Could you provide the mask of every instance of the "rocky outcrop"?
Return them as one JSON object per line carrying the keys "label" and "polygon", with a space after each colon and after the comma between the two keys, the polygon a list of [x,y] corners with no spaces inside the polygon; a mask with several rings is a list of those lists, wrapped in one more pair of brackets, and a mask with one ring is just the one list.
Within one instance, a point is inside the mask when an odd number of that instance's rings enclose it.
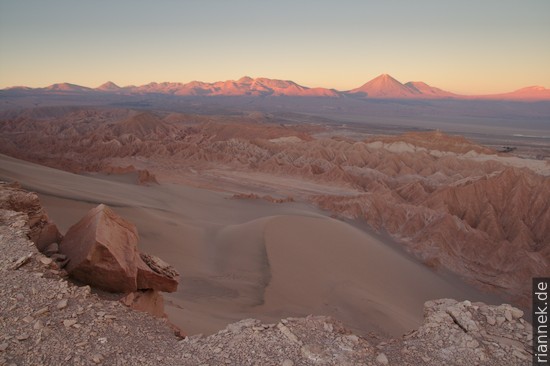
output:
{"label": "rocky outcrop", "polygon": [[177,290],[179,274],[174,268],[157,257],[149,254],[139,253],[139,258],[136,259],[137,263],[137,289],[142,290],[153,289],[158,291],[167,292],[174,292]]}
{"label": "rocky outcrop", "polygon": [[474,365],[499,366],[506,365],[530,365],[532,339],[531,325],[522,318],[523,312],[509,305],[492,306],[481,303],[460,302],[450,299],[427,301],[424,311],[424,323],[417,329],[399,338],[383,339],[372,333],[366,338],[356,336],[332,318],[321,316],[282,319],[278,324],[262,324],[259,320],[248,319],[229,325],[226,329],[206,338],[192,336],[183,341],[190,363],[200,364],[207,360],[211,364],[224,364],[227,359],[242,365],[264,364],[269,365],[426,365],[430,366],[453,365],[467,366]]}
{"label": "rocky outcrop", "polygon": [[86,216],[70,228],[61,243],[59,249],[69,260],[66,269],[70,276],[84,283],[112,292],[120,292],[127,293],[139,290],[153,290],[171,292],[176,290],[178,282],[178,273],[167,264],[155,257],[139,253],[137,246],[138,240],[138,234],[135,226],[117,215],[108,207],[102,204],[89,211]]}
{"label": "rocky outcrop", "polygon": [[136,178],[135,179],[136,184],[148,186],[154,184],[159,184],[155,175],[146,169],[136,169],[133,165],[129,165],[124,167],[116,166],[112,166],[108,165],[101,168],[101,173],[105,173],[109,175],[113,174],[116,175],[129,175]]}
{"label": "rocky outcrop", "polygon": [[248,199],[253,200],[262,199],[269,202],[274,203],[282,203],[295,202],[294,198],[291,196],[284,197],[279,198],[273,197],[270,195],[265,195],[261,196],[254,193],[236,193],[238,194],[233,194],[232,198],[235,199]]}
{"label": "rocky outcrop", "polygon": [[[29,221],[26,214],[0,208],[0,307],[1,311],[0,332],[0,365],[30,366],[35,365],[174,365],[181,364],[181,352],[178,348],[178,339],[169,325],[167,319],[149,316],[145,313],[131,310],[119,302],[101,298],[88,286],[78,286],[62,277],[58,267],[36,249],[27,237]],[[27,258],[26,262],[14,270],[14,263],[18,258]],[[4,190],[0,184],[0,192]]]}
{"label": "rocky outcrop", "polygon": [[146,169],[142,169],[144,170],[139,170],[137,171],[138,177],[137,176],[138,182],[138,184],[143,185],[158,184],[158,182],[155,175]]}
{"label": "rocky outcrop", "polygon": [[[24,191],[18,185],[0,182],[0,209],[18,212],[26,215],[28,219],[28,237],[36,244],[37,248],[51,258],[44,258],[43,262],[64,270],[73,278],[81,282],[107,291],[128,294],[123,302],[137,310],[146,311],[156,316],[164,316],[163,301],[160,292],[173,292],[177,290],[179,275],[176,270],[159,258],[137,251],[138,233],[135,226],[117,215],[107,205],[101,205],[89,211],[86,216],[70,228],[64,238],[50,220],[42,207],[36,194]],[[31,257],[24,257],[19,266],[25,264]]]}
{"label": "rocky outcrop", "polygon": [[162,295],[158,291],[152,290],[142,290],[127,294],[122,298],[120,300],[123,304],[135,310],[148,313],[156,317],[162,318],[166,316],[164,312],[164,301]]}
{"label": "rocky outcrop", "polygon": [[426,302],[424,306],[424,323],[420,328],[404,336],[399,345],[402,349],[403,359],[416,358],[421,359],[423,364],[432,365],[452,364],[457,365],[491,364],[510,365],[526,365],[530,363],[532,347],[532,325],[523,319],[524,312],[507,304],[497,305],[488,305],[479,302],[473,303],[466,301],[459,302],[451,299],[441,299]]}
{"label": "rocky outcrop", "polygon": [[57,227],[50,219],[41,205],[38,197],[35,193],[24,191],[17,183],[9,184],[0,182],[2,189],[0,189],[0,209],[5,209],[25,213],[29,219],[29,226],[30,230],[28,234],[30,240],[34,242],[37,247],[40,251],[44,251],[49,246],[54,243],[59,243],[62,238],[62,236]]}

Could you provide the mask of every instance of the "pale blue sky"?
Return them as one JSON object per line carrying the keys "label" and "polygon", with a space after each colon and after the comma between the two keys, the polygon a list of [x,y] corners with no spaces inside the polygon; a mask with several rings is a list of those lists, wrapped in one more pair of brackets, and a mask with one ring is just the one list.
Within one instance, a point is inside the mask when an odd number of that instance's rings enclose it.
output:
{"label": "pale blue sky", "polygon": [[382,73],[388,73],[402,81],[420,80],[451,91],[465,93],[485,93],[507,91],[530,85],[550,85],[550,0],[503,1],[487,0],[446,1],[442,0],[332,1],[314,0],[192,0],[184,1],[166,0],[146,1],[142,0],[94,1],[64,0],[0,0],[0,87],[18,85],[43,86],[58,82],[69,82],[94,87],[110,79],[120,85],[167,81],[189,82],[193,80],[210,81],[237,79],[244,76],[290,79],[307,86],[333,87],[342,90],[354,88]]}

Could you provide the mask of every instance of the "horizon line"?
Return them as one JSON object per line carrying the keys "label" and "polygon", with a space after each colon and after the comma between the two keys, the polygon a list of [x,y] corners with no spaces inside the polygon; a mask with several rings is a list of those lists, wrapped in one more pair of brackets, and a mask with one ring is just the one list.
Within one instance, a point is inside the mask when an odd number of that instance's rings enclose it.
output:
{"label": "horizon line", "polygon": [[363,86],[368,83],[379,78],[385,77],[389,77],[404,86],[409,83],[424,83],[433,88],[438,88],[445,92],[451,93],[457,96],[465,96],[469,97],[498,95],[503,94],[507,94],[530,88],[541,88],[545,90],[550,90],[550,89],[542,85],[526,85],[513,90],[503,91],[483,94],[468,92],[454,92],[440,88],[421,80],[411,80],[406,82],[402,82],[387,73],[382,73],[356,87],[350,89],[344,90],[328,87],[315,87],[307,86],[289,79],[271,78],[262,76],[256,77],[245,75],[237,79],[229,79],[213,81],[211,82],[194,79],[187,82],[177,81],[151,81],[144,84],[130,84],[122,86],[112,81],[112,79],[106,81],[95,87],[68,81],[57,82],[43,86],[38,86],[34,87],[26,85],[14,85],[5,87],[0,90],[25,89],[33,89],[31,90],[44,89],[58,85],[69,85],[97,91],[101,86],[110,83],[121,89],[134,88],[142,87],[153,84],[180,84],[184,86],[195,82],[207,84],[212,84],[228,82],[236,82],[242,79],[248,78],[254,80],[263,79],[273,81],[280,81],[292,83],[308,89],[320,89],[339,92],[337,93],[348,93]]}

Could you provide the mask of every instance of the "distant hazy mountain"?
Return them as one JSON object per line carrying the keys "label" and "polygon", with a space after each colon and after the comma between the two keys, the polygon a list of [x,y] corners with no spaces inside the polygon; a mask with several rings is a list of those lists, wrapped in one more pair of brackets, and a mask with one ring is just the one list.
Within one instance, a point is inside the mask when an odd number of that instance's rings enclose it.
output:
{"label": "distant hazy mountain", "polygon": [[117,85],[114,83],[110,81],[109,81],[105,83],[96,88],[96,90],[102,91],[113,92],[117,92],[121,90],[121,88]]}
{"label": "distant hazy mountain", "polygon": [[443,98],[458,97],[458,95],[430,86],[423,82],[410,82],[403,84],[388,74],[383,74],[366,83],[360,87],[346,92],[351,95],[370,98],[401,99],[405,98],[409,99],[432,98]]}
{"label": "distant hazy mountain", "polygon": [[426,97],[445,98],[460,97],[459,95],[437,88],[429,85],[423,82],[408,82],[404,84],[407,88],[418,91],[422,96]]}
{"label": "distant hazy mountain", "polygon": [[93,89],[86,87],[68,83],[57,83],[44,88],[42,89],[47,91],[64,92],[81,92],[92,91]]}
{"label": "distant hazy mountain", "polygon": [[480,96],[478,97],[482,98],[490,99],[513,100],[550,100],[550,89],[545,88],[541,86],[531,86],[522,88],[515,91],[508,93],[490,95]]}
{"label": "distant hazy mountain", "polygon": [[404,84],[387,74],[382,74],[359,87],[348,91],[340,91],[324,88],[311,88],[303,86],[289,80],[243,77],[238,80],[229,80],[210,83],[198,81],[193,81],[185,84],[176,82],[151,83],[139,86],[129,86],[121,87],[109,81],[94,89],[73,84],[66,83],[54,84],[48,87],[35,89],[21,86],[3,89],[4,95],[25,95],[37,93],[57,93],[61,95],[95,93],[99,95],[106,94],[133,95],[151,94],[185,96],[262,96],[319,97],[340,97],[345,96],[354,98],[385,99],[479,99],[529,101],[540,100],[550,100],[550,90],[540,86],[532,86],[508,93],[488,95],[478,95],[468,96],[455,94],[427,84],[421,81],[409,82]]}
{"label": "distant hazy mountain", "polygon": [[347,92],[348,94],[373,98],[403,98],[418,97],[421,93],[417,90],[410,88],[406,86],[387,74],[383,74],[371,80],[360,87]]}
{"label": "distant hazy mountain", "polygon": [[244,77],[236,81],[232,80],[209,83],[194,81],[186,84],[165,82],[166,83],[152,83],[142,86],[126,88],[133,93],[150,93],[169,94],[185,96],[243,96],[247,95],[254,96],[314,96],[335,97],[340,96],[338,92],[333,90],[321,88],[310,88],[299,85],[292,81],[268,79],[269,78],[256,78]]}

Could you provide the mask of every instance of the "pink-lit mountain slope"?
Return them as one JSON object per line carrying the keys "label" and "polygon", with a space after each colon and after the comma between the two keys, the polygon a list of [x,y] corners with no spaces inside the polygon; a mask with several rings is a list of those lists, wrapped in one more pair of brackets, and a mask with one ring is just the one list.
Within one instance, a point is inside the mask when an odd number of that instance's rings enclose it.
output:
{"label": "pink-lit mountain slope", "polygon": [[96,90],[100,91],[111,92],[117,92],[121,90],[122,88],[110,81],[109,81],[105,83],[96,88]]}
{"label": "pink-lit mountain slope", "polygon": [[540,100],[550,100],[550,89],[545,88],[541,86],[530,86],[508,93],[498,94],[479,96],[475,96],[472,98],[479,99],[488,99],[511,100],[531,101]]}
{"label": "pink-lit mountain slope", "polygon": [[181,96],[263,96],[316,97],[339,97],[346,96],[354,98],[381,99],[443,99],[539,101],[550,100],[550,90],[541,86],[531,86],[508,93],[485,95],[460,95],[431,86],[424,82],[419,81],[402,83],[388,74],[382,74],[359,87],[348,91],[338,91],[334,89],[305,87],[289,80],[243,77],[237,80],[220,81],[211,83],[198,81],[186,83],[173,82],[151,83],[139,86],[130,86],[120,87],[112,82],[107,82],[94,89],[69,83],[54,84],[44,88],[30,88],[22,86],[7,88],[1,91],[6,95],[14,94],[23,95],[39,93],[65,94],[107,93],[125,95],[155,94]]}
{"label": "pink-lit mountain slope", "polygon": [[339,96],[338,92],[334,90],[321,88],[310,88],[302,86],[292,81],[263,78],[256,78],[244,77],[238,80],[232,80],[209,83],[194,81],[186,84],[178,83],[152,83],[142,86],[125,88],[130,92],[135,93],[152,93],[169,94],[185,96],[292,96],[306,96],[310,97],[314,96],[333,97]]}
{"label": "pink-lit mountain slope", "polygon": [[59,92],[85,92],[92,91],[93,89],[86,87],[74,84],[68,83],[56,83],[42,89],[46,91]]}
{"label": "pink-lit mountain slope", "polygon": [[410,89],[417,90],[421,95],[425,97],[442,98],[456,98],[460,97],[459,95],[446,91],[436,87],[431,86],[423,82],[419,81],[417,82],[406,82],[405,86]]}
{"label": "pink-lit mountain slope", "polygon": [[457,95],[431,86],[423,82],[410,82],[403,84],[388,74],[383,74],[366,83],[360,87],[346,92],[350,95],[360,96],[369,98],[390,99],[401,99],[442,98],[457,97]]}

